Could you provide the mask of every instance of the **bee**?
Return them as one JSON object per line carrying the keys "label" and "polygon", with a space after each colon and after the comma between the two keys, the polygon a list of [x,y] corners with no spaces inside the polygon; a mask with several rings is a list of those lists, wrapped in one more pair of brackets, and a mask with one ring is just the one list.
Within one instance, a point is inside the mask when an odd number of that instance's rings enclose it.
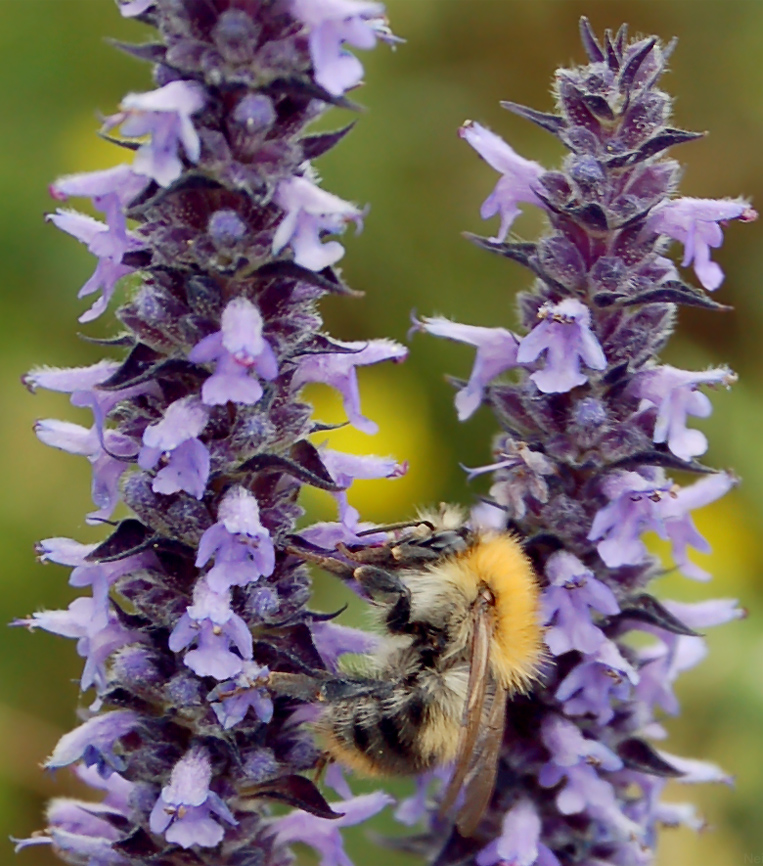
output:
{"label": "bee", "polygon": [[414,775],[452,762],[454,769],[441,801],[440,815],[450,813],[462,789],[465,796],[454,822],[462,836],[473,835],[492,794],[505,726],[507,699],[530,690],[545,657],[540,614],[540,592],[535,572],[517,537],[507,532],[469,529],[460,510],[444,505],[437,515],[423,514],[417,522],[382,528],[390,534],[385,544],[353,547],[339,545],[336,556],[299,548],[299,554],[343,578],[356,582],[380,612],[384,635],[378,650],[366,658],[365,676],[328,676],[319,681],[293,674],[271,674],[273,689],[325,702],[314,731],[330,759],[365,776]]}

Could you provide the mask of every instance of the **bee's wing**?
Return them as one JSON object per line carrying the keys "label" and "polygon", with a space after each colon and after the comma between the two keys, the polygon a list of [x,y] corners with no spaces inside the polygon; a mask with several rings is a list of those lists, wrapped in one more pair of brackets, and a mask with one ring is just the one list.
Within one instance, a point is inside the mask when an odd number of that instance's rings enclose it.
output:
{"label": "bee's wing", "polygon": [[470,669],[466,702],[462,729],[459,740],[453,773],[440,806],[439,814],[443,816],[450,810],[466,778],[472,764],[471,760],[479,738],[487,689],[490,641],[493,629],[493,617],[478,603],[474,608],[472,638],[470,650]]}
{"label": "bee's wing", "polygon": [[466,782],[464,802],[456,819],[456,825],[460,834],[465,837],[472,836],[477,827],[494,789],[500,750],[502,744],[506,717],[507,690],[504,686],[497,684],[487,722],[481,736],[472,759],[469,775]]}

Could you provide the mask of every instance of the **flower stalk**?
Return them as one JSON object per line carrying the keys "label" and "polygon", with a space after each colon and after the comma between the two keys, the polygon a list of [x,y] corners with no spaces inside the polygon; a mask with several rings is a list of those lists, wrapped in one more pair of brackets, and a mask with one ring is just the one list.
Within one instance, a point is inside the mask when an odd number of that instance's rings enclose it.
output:
{"label": "flower stalk", "polygon": [[[49,845],[65,862],[95,866],[159,863],[234,866],[287,862],[302,817],[349,825],[385,807],[390,798],[380,793],[332,808],[302,772],[315,766],[319,754],[308,732],[292,720],[292,703],[272,698],[266,687],[270,670],[332,669],[341,654],[363,648],[368,638],[307,610],[311,582],[305,564],[290,549],[304,484],[329,491],[337,497],[340,520],[314,529],[351,544],[363,526],[345,494],[355,478],[396,477],[406,470],[391,460],[330,452],[309,438],[322,426],[300,395],[305,382],[325,382],[341,392],[351,423],[368,432],[376,426],[361,413],[356,367],[405,358],[406,349],[388,340],[342,343],[324,333],[316,302],[327,293],[354,295],[334,268],[345,248],[324,236],[362,225],[364,210],[320,188],[310,161],[336,145],[349,129],[310,135],[305,128],[330,106],[354,107],[345,94],[361,82],[363,67],[346,47],[372,48],[378,39],[393,42],[379,3],[362,0],[133,1],[118,3],[121,13],[156,28],[157,41],[118,47],[152,64],[156,90],[128,95],[101,131],[132,158],[115,168],[61,178],[50,187],[56,201],[88,197],[103,220],[60,207],[49,221],[86,245],[98,264],[79,294],[96,300],[80,318],[85,323],[103,314],[126,275],[137,284],[115,313],[122,333],[106,343],[113,358],[80,369],[36,369],[26,376],[26,386],[68,393],[74,405],[92,410],[92,426],[45,419],[35,429],[44,444],[89,458],[93,474],[91,523],[113,527],[99,544],[50,537],[39,544],[39,559],[71,567],[70,583],[84,592],[64,611],[44,611],[16,623],[73,638],[85,662],[80,687],[95,694],[78,727],[61,739],[45,766],[68,768],[106,797],[99,803],[59,799],[49,806],[46,831],[18,845]],[[297,819],[269,817],[272,800],[294,806]],[[113,523],[116,507],[128,507],[130,516]]]}
{"label": "flower stalk", "polygon": [[[625,26],[600,43],[584,17],[580,24],[588,65],[556,71],[556,113],[544,113],[506,101],[502,106],[553,134],[568,151],[560,170],[550,170],[521,156],[491,130],[468,120],[459,133],[501,177],[481,207],[482,218],[500,217],[499,233],[492,237],[466,236],[480,247],[521,264],[535,276],[534,286],[518,296],[519,329],[465,325],[439,317],[414,320],[414,329],[476,347],[476,360],[468,381],[455,381],[458,418],[464,422],[484,403],[494,412],[502,430],[493,443],[494,463],[468,472],[493,475],[489,494],[472,512],[472,524],[514,532],[525,540],[543,587],[543,618],[550,661],[537,689],[510,703],[496,788],[480,834],[469,841],[452,834],[442,846],[443,827],[426,797],[426,782],[398,813],[403,821],[425,820],[428,835],[417,838],[417,851],[428,845],[440,864],[475,861],[479,864],[635,866],[652,862],[658,826],[684,824],[697,829],[704,824],[691,805],[660,802],[666,782],[729,781],[717,766],[668,754],[656,742],[666,736],[660,716],[679,712],[672,685],[680,672],[697,664],[706,653],[700,631],[744,615],[731,599],[687,604],[655,599],[648,585],[663,569],[641,539],[650,530],[670,543],[674,565],[689,578],[706,581],[710,576],[690,559],[689,550],[710,550],[692,522],[691,511],[719,499],[737,483],[732,473],[711,470],[698,461],[709,445],[704,434],[686,425],[690,416],[707,417],[712,405],[700,386],[730,386],[737,378],[727,367],[691,373],[660,363],[658,356],[672,332],[678,305],[724,310],[705,292],[718,289],[724,275],[710,253],[722,243],[722,225],[758,216],[744,199],[716,201],[677,197],[678,163],[665,156],[667,149],[700,136],[670,126],[670,97],[657,87],[674,44],[663,48],[655,37],[628,42]],[[548,228],[538,241],[510,238],[513,221],[528,203],[546,213]],[[666,254],[671,240],[684,245],[683,268],[691,266],[702,290],[690,284]],[[680,487],[669,475],[694,474],[698,480]],[[629,638],[645,632],[653,641],[642,649]]]}

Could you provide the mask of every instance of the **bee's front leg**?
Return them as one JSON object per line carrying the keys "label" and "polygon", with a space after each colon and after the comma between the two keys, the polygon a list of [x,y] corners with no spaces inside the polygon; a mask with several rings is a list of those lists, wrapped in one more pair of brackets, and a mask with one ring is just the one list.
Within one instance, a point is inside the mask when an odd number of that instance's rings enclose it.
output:
{"label": "bee's front leg", "polygon": [[354,571],[353,576],[373,601],[388,608],[386,620],[389,631],[398,632],[410,622],[411,602],[411,596],[409,588],[404,584],[396,573],[371,565],[358,566]]}
{"label": "bee's front leg", "polygon": [[313,563],[328,572],[336,575],[344,580],[352,580],[354,571],[356,566],[326,552],[321,551],[319,548],[291,544],[286,547],[287,553],[298,557],[304,561]]}

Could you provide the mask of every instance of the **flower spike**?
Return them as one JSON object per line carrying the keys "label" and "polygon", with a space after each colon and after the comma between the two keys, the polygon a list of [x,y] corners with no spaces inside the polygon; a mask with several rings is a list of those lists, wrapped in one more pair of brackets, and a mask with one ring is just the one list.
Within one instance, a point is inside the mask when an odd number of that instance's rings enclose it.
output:
{"label": "flower spike", "polygon": [[[656,37],[628,41],[626,28],[598,37],[585,17],[579,25],[588,65],[556,71],[556,113],[541,112],[507,101],[501,105],[555,135],[569,151],[560,170],[548,169],[518,154],[496,134],[477,123],[465,123],[458,132],[501,177],[479,212],[484,219],[500,218],[497,234],[488,238],[466,235],[477,245],[526,267],[535,279],[533,290],[520,293],[518,324],[464,325],[441,318],[414,319],[414,329],[478,347],[474,371],[455,399],[459,420],[466,420],[483,401],[496,412],[502,431],[494,441],[492,463],[468,471],[469,478],[491,472],[490,493],[472,510],[471,525],[490,532],[507,531],[522,537],[543,584],[542,614],[549,660],[541,681],[522,702],[511,702],[499,760],[498,782],[478,830],[481,846],[472,851],[479,866],[509,863],[530,866],[574,863],[640,866],[651,863],[659,825],[703,826],[692,807],[660,803],[665,780],[725,782],[728,777],[715,766],[667,755],[650,742],[663,734],[659,714],[680,711],[672,685],[681,672],[700,662],[707,650],[697,629],[731,620],[739,610],[730,600],[703,603],[702,610],[652,597],[645,588],[663,569],[642,538],[651,531],[670,544],[673,563],[684,576],[705,581],[711,576],[687,555],[690,548],[706,554],[710,547],[694,525],[691,512],[726,495],[738,482],[730,472],[710,471],[696,460],[708,449],[705,434],[686,425],[690,416],[707,418],[713,406],[701,387],[730,386],[737,376],[724,367],[693,373],[659,363],[658,355],[672,331],[677,304],[723,309],[706,295],[724,281],[721,266],[710,258],[731,221],[749,222],[758,216],[745,199],[706,200],[677,197],[678,164],[664,155],[668,148],[700,136],[670,126],[670,98],[657,86],[674,43],[663,47]],[[427,830],[416,842],[442,866],[463,863],[464,850],[453,844],[440,846],[436,791],[431,808],[418,797],[415,810]],[[506,239],[522,204],[533,204],[544,212],[549,222],[540,240]],[[701,288],[685,283],[666,251],[671,238],[683,244],[681,267],[692,266]],[[633,630],[647,633],[653,642],[638,651],[622,637]],[[681,487],[667,474],[675,469],[703,474],[692,484]],[[423,775],[418,783],[424,794],[430,779]]]}

